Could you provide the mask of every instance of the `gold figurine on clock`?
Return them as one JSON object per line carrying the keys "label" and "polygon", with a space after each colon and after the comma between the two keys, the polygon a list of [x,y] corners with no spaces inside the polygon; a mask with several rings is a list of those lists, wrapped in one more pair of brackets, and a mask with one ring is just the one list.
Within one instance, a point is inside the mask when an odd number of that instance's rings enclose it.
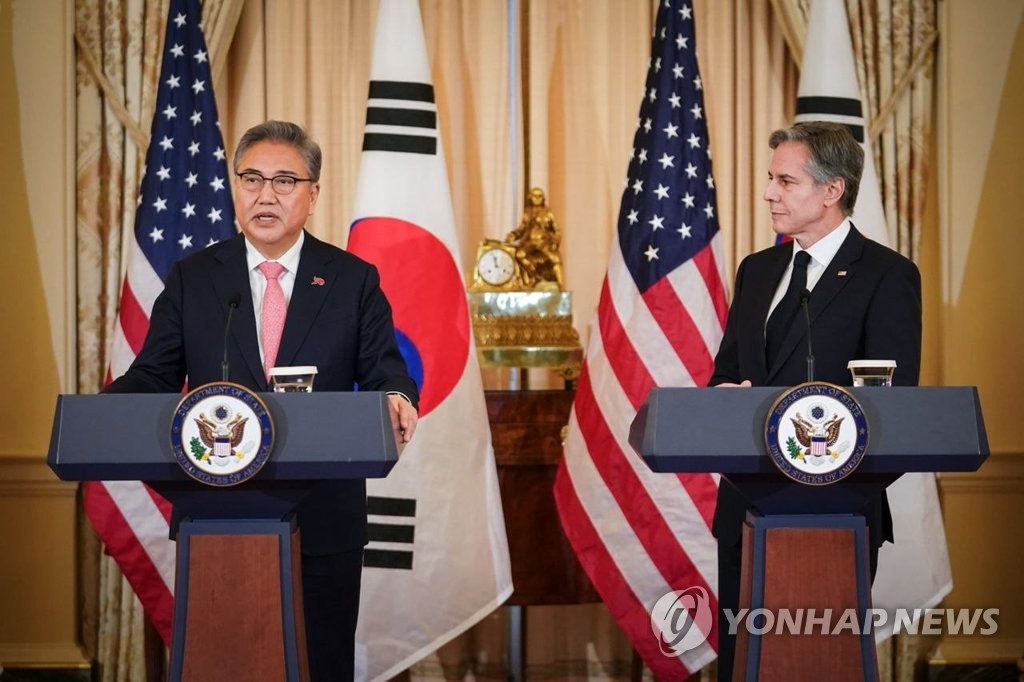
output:
{"label": "gold figurine on clock", "polygon": [[506,242],[516,245],[515,256],[519,264],[523,282],[528,289],[564,290],[564,283],[560,253],[561,234],[552,211],[548,208],[544,191],[540,188],[533,188],[529,192],[521,221],[518,227],[507,235]]}

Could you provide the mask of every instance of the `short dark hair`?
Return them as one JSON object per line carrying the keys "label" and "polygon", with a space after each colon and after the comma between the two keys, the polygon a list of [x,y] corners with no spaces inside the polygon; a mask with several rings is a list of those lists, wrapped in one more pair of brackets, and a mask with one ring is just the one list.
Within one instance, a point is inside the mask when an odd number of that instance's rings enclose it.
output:
{"label": "short dark hair", "polygon": [[816,184],[825,184],[837,178],[844,179],[845,191],[838,204],[846,216],[852,215],[855,206],[864,165],[864,150],[845,125],[821,121],[799,122],[791,127],[774,131],[769,138],[769,147],[774,150],[784,142],[795,142],[805,144],[809,150],[810,158],[805,169],[812,177]]}
{"label": "short dark hair", "polygon": [[269,120],[250,128],[243,134],[235,151],[233,161],[236,172],[241,158],[250,147],[257,143],[266,141],[290,144],[298,150],[303,159],[310,178],[315,182],[319,180],[322,161],[322,153],[320,147],[306,132],[303,128],[293,122]]}

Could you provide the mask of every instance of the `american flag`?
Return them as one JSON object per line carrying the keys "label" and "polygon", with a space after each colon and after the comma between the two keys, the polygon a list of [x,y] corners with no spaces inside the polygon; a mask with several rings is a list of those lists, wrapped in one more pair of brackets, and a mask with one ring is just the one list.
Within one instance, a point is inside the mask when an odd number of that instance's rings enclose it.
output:
{"label": "american flag", "polygon": [[693,8],[680,0],[665,0],[658,10],[647,77],[617,225],[618,239],[613,247],[575,399],[564,456],[554,489],[564,531],[605,603],[657,679],[678,679],[714,660],[718,632],[712,626],[704,643],[678,656],[664,655],[652,627],[651,608],[665,593],[693,588],[706,592],[712,612],[717,612],[716,542],[710,532],[717,491],[717,476],[653,474],[627,444],[630,422],[654,386],[704,386],[711,375],[727,312],[721,245],[701,80],[697,66]]}
{"label": "american flag", "polygon": [[[148,328],[150,310],[174,261],[236,233],[226,157],[213,94],[209,57],[200,22],[199,0],[171,0],[150,140],[127,259],[107,381],[124,373],[140,350]],[[164,641],[169,643],[172,623],[175,546],[168,538],[169,504],[139,481],[86,482],[84,493],[84,509],[109,553],[119,565]]]}

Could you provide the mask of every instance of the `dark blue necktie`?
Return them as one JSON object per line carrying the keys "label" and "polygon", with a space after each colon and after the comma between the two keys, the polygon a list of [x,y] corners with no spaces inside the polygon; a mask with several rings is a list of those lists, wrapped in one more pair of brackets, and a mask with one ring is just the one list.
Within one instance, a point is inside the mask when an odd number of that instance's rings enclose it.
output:
{"label": "dark blue necktie", "polygon": [[794,258],[793,269],[789,284],[785,294],[768,319],[765,330],[765,344],[766,360],[769,367],[773,364],[783,342],[789,331],[800,308],[801,296],[807,285],[807,270],[810,257],[806,251],[798,251]]}

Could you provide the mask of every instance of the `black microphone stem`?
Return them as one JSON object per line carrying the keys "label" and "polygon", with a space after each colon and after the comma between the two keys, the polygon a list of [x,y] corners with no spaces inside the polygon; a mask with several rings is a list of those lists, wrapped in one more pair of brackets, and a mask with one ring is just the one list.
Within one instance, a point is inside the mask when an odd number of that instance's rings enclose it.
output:
{"label": "black microphone stem", "polygon": [[240,294],[236,293],[230,299],[228,304],[229,306],[224,332],[222,370],[222,381],[226,382],[229,381],[228,343],[228,336],[234,311],[240,305]]}
{"label": "black microphone stem", "polygon": [[806,360],[807,368],[807,382],[814,382],[814,363],[815,363],[812,346],[812,340],[808,301],[810,297],[810,292],[805,289],[801,296],[801,306],[803,310],[806,322],[807,344],[807,356]]}

